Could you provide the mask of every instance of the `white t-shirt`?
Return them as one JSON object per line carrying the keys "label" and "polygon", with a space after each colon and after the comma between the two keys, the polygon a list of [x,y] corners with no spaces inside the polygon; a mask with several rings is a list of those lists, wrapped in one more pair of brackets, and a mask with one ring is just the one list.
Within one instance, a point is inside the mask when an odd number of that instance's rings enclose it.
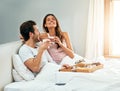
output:
{"label": "white t-shirt", "polygon": [[[19,50],[19,55],[23,62],[23,63],[29,59],[29,58],[33,58],[37,55],[38,51],[38,48],[33,48],[29,46],[28,47],[25,43]],[[42,55],[41,63],[40,67],[43,67],[49,60],[47,56],[45,50]]]}

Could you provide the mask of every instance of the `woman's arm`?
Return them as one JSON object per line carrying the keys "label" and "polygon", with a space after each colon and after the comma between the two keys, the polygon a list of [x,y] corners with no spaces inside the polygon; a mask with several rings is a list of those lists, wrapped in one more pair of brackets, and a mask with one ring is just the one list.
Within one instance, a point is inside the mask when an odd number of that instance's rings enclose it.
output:
{"label": "woman's arm", "polygon": [[71,44],[69,36],[67,32],[63,32],[63,36],[65,40],[66,44],[66,47],[72,50],[73,50],[72,44]]}
{"label": "woman's arm", "polygon": [[74,54],[72,50],[68,48],[61,43],[60,45],[59,43],[59,45],[70,58],[74,58]]}
{"label": "woman's arm", "polygon": [[55,37],[55,42],[59,44],[59,45],[70,58],[74,58],[74,55],[71,44],[69,39],[67,33],[64,32],[63,35],[64,39],[66,43],[66,46],[62,43],[58,37]]}

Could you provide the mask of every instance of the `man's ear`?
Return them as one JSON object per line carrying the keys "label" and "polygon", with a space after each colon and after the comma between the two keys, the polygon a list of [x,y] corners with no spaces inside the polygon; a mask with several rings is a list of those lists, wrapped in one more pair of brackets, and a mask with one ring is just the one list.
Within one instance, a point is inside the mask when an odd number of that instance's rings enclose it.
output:
{"label": "man's ear", "polygon": [[31,32],[29,32],[29,36],[32,37],[33,35],[33,33]]}
{"label": "man's ear", "polygon": [[23,36],[20,34],[19,37],[21,40],[24,40]]}

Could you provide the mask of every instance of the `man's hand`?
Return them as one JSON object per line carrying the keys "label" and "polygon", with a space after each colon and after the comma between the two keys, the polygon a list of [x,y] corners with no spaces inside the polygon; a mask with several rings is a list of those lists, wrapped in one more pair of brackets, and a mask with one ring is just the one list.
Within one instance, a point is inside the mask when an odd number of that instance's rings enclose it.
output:
{"label": "man's hand", "polygon": [[41,44],[39,48],[40,50],[44,50],[48,49],[50,45],[51,45],[50,40],[47,40],[45,41]]}

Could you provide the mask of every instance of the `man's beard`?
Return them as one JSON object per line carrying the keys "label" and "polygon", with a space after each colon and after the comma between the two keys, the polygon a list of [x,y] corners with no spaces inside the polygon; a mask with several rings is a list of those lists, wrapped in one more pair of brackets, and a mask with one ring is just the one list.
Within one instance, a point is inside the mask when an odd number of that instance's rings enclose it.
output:
{"label": "man's beard", "polygon": [[41,40],[41,39],[38,35],[35,39],[35,42],[40,42]]}

